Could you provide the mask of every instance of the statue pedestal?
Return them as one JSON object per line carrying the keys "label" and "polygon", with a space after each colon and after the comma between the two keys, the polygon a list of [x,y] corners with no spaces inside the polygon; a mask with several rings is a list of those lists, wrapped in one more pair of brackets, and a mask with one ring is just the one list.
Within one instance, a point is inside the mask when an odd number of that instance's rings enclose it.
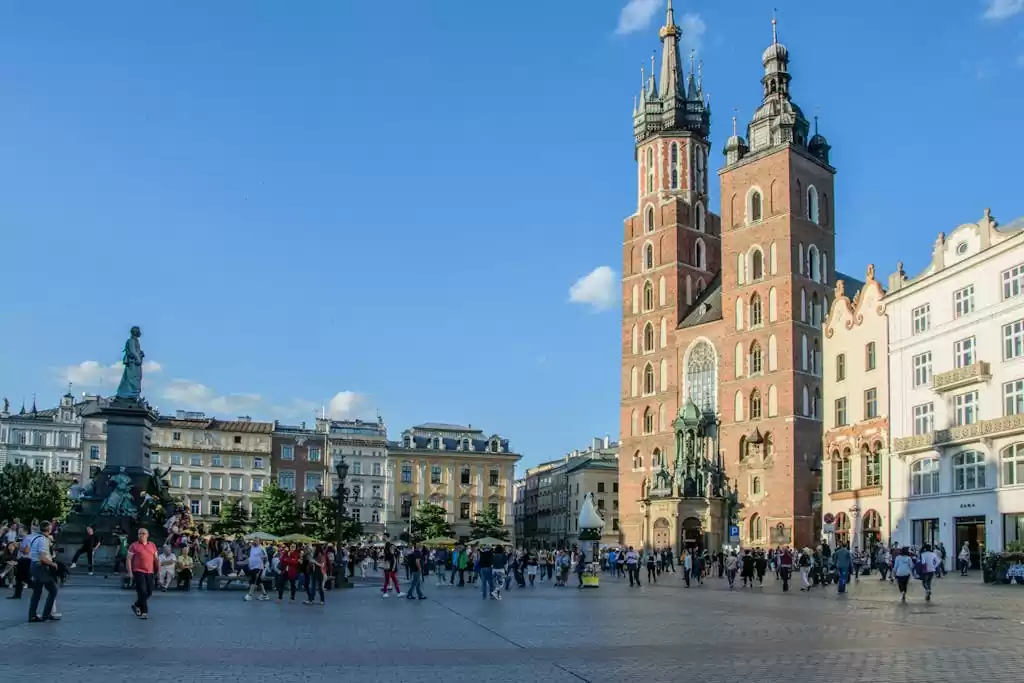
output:
{"label": "statue pedestal", "polygon": [[[115,543],[113,532],[117,529],[134,539],[139,520],[132,516],[103,514],[101,510],[104,501],[114,488],[110,477],[121,474],[131,479],[131,496],[136,506],[142,503],[143,493],[151,493],[152,471],[150,447],[153,426],[159,415],[144,402],[116,398],[108,402],[103,402],[84,412],[83,417],[104,419],[106,423],[107,444],[106,467],[92,479],[92,491],[88,498],[76,502],[61,531],[59,545],[65,553],[72,554],[85,541],[85,526],[92,526],[104,546]],[[153,541],[160,545],[167,535],[161,525],[147,524]],[[102,548],[96,555],[106,554]]]}

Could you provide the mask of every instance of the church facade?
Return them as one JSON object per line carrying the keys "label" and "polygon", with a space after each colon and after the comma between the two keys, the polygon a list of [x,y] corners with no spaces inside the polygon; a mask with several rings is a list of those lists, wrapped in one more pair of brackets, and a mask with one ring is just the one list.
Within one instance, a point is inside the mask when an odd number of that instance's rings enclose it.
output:
{"label": "church facade", "polygon": [[679,53],[680,33],[669,1],[665,24],[658,33],[662,44],[661,71],[645,80],[634,111],[637,175],[637,206],[625,223],[623,251],[623,294],[620,480],[622,507],[620,525],[625,543],[635,547],[716,549],[730,541],[730,526],[739,526],[739,543],[745,546],[810,545],[820,535],[820,477],[822,438],[822,323],[837,276],[834,270],[834,175],[828,142],[814,131],[790,94],[789,50],[775,36],[762,56],[762,102],[748,124],[746,139],[733,130],[724,147],[725,162],[718,172],[722,209],[717,215],[709,206],[710,104],[699,68],[686,74]]}

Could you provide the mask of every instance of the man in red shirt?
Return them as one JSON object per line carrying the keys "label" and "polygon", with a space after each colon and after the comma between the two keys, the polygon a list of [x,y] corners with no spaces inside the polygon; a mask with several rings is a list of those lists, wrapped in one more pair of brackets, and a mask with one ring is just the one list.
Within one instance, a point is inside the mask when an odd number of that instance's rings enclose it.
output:
{"label": "man in red shirt", "polygon": [[148,529],[138,528],[138,540],[129,547],[126,565],[128,572],[134,579],[137,596],[137,600],[132,606],[133,612],[141,619],[148,619],[148,599],[152,594],[155,577],[159,570],[158,550],[155,545],[149,541]]}

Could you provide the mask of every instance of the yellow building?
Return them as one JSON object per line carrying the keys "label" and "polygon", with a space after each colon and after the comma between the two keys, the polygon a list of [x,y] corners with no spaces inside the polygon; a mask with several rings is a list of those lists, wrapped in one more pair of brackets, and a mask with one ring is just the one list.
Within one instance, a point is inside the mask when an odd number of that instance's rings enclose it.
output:
{"label": "yellow building", "polygon": [[175,417],[162,416],[154,426],[151,448],[153,465],[162,471],[168,467],[172,494],[184,500],[196,521],[210,522],[219,518],[222,509],[232,500],[240,500],[247,511],[252,514],[252,501],[263,489],[270,476],[273,423],[244,419],[225,421],[207,417],[202,413],[178,411]]}
{"label": "yellow building", "polygon": [[389,443],[388,454],[387,483],[389,490],[386,496],[388,507],[386,516],[389,534],[396,538],[407,530],[417,507],[424,502],[444,507],[448,514],[448,521],[454,525],[456,538],[468,538],[471,530],[470,523],[477,513],[490,509],[498,514],[512,539],[514,532],[513,489],[515,464],[522,456],[511,451],[508,440],[497,435],[485,436],[481,430],[467,426],[427,423],[403,431],[400,441]]}

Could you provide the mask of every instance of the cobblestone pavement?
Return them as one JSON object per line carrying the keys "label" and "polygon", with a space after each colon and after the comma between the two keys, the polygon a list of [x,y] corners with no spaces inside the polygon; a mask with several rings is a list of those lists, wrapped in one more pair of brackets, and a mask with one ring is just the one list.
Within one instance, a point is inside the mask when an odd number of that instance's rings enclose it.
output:
{"label": "cobblestone pavement", "polygon": [[153,599],[149,622],[138,621],[129,610],[134,595],[97,580],[77,579],[62,592],[58,605],[65,618],[58,623],[25,624],[27,602],[0,600],[0,680],[14,680],[17,674],[107,683],[137,675],[140,664],[161,679],[250,683],[299,680],[370,681],[509,681],[678,682],[695,675],[706,681],[840,681],[931,682],[951,680],[1020,681],[1024,650],[1024,587],[981,586],[975,578],[950,577],[936,582],[934,601],[926,604],[917,584],[907,605],[898,604],[894,587],[871,576],[842,597],[831,589],[783,594],[773,578],[761,589],[727,591],[723,580],[710,579],[704,587],[685,589],[677,575],[666,574],[660,584],[631,589],[624,581],[604,579],[599,590],[556,589],[547,583],[508,593],[502,602],[483,601],[475,588],[436,588],[432,577],[427,578],[426,601],[382,600],[374,585],[361,584],[352,590],[329,592],[327,607],[242,601],[242,591],[157,594]]}

